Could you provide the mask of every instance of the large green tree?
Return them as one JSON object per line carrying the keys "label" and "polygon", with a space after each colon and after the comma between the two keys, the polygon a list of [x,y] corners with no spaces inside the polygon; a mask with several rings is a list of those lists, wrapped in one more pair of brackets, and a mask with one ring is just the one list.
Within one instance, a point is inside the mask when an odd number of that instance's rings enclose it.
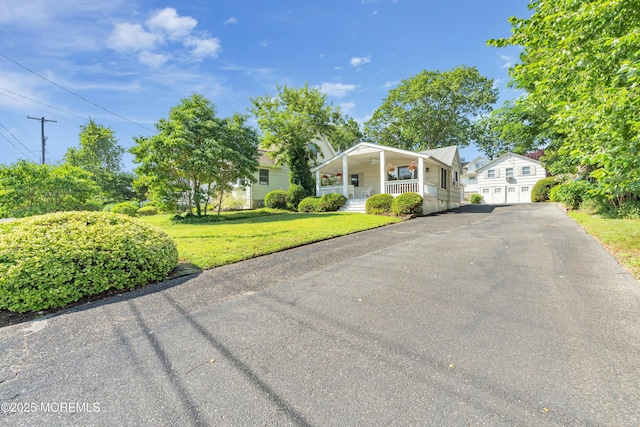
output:
{"label": "large green tree", "polygon": [[113,131],[109,128],[97,123],[91,118],[88,124],[81,126],[79,138],[79,146],[68,149],[63,160],[70,165],[79,167],[91,173],[102,191],[104,200],[122,201],[127,200],[133,196],[132,186],[133,176],[129,173],[122,172],[122,157],[125,149],[118,144]]}
{"label": "large green tree", "polygon": [[493,80],[482,76],[475,67],[461,66],[449,71],[423,71],[416,75],[404,80],[396,87],[390,90],[382,105],[375,111],[372,117],[365,125],[367,138],[382,144],[409,150],[422,150],[452,145],[467,146],[474,138],[473,117],[488,113],[497,99],[498,93],[493,84]]}
{"label": "large green tree", "polygon": [[87,208],[87,202],[99,194],[100,190],[95,183],[91,174],[83,169],[66,164],[60,165],[42,165],[22,160],[10,165],[0,165],[0,217],[23,217],[59,211],[80,210]]}
{"label": "large green tree", "polygon": [[135,171],[142,177],[139,181],[148,186],[153,201],[165,208],[174,207],[181,197],[190,210],[195,205],[196,215],[201,215],[211,192],[216,193],[221,198],[224,191],[229,188],[229,184],[241,180],[252,180],[258,165],[258,140],[256,132],[247,126],[245,117],[238,115],[225,119],[216,117],[215,106],[202,95],[195,94],[190,97],[182,99],[180,104],[170,110],[168,119],[160,119],[156,125],[159,134],[151,137],[139,137],[135,139],[137,145],[130,149],[134,156],[134,162],[140,165]]}
{"label": "large green tree", "polygon": [[327,103],[327,95],[321,93],[319,89],[310,87],[306,84],[300,88],[294,88],[286,86],[277,86],[278,94],[260,96],[251,100],[253,104],[252,112],[256,117],[263,134],[262,147],[269,150],[277,162],[288,164],[290,172],[290,183],[300,185],[311,195],[314,191],[315,183],[310,169],[317,161],[317,145],[313,142],[319,138],[331,139],[335,131],[335,124],[341,117],[339,110]]}
{"label": "large green tree", "polygon": [[566,163],[584,165],[592,170],[591,175],[599,180],[603,196],[616,205],[630,199],[640,198],[640,54],[640,0],[536,0],[529,4],[532,14],[528,19],[511,18],[512,35],[509,39],[489,40],[490,44],[499,47],[513,45],[524,47],[519,62],[510,71],[512,82],[515,86],[526,91],[528,105],[547,110],[549,122],[555,132],[564,135],[554,154]]}
{"label": "large green tree", "polygon": [[360,142],[364,138],[364,134],[359,123],[349,116],[343,115],[334,120],[333,126],[333,130],[329,138],[330,143],[335,150],[339,152],[344,151]]}

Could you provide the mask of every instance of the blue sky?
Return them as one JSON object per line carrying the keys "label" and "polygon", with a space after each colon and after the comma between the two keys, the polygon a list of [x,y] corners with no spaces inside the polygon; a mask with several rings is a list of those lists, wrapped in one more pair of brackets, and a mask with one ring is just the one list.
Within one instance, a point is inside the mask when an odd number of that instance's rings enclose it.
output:
{"label": "blue sky", "polygon": [[[61,161],[68,147],[77,146],[80,127],[91,118],[114,131],[119,143],[126,148],[133,146],[133,137],[153,134],[155,123],[183,98],[198,92],[214,102],[221,117],[248,112],[251,97],[276,93],[276,84],[299,87],[307,82],[328,94],[330,101],[361,123],[368,120],[394,85],[424,70],[448,70],[460,65],[476,66],[483,75],[495,79],[501,98],[497,106],[519,94],[506,86],[509,67],[517,60],[518,48],[497,49],[485,45],[487,39],[509,36],[511,27],[507,20],[510,16],[527,17],[527,0],[446,0],[280,0],[276,1],[220,0],[191,0],[185,3],[150,0],[55,0],[0,0],[0,163],[10,164],[21,158],[40,160],[40,123],[26,116],[58,120],[45,125],[47,164]],[[472,147],[460,151],[469,160],[479,153]],[[131,156],[125,156],[125,168],[132,169]]]}

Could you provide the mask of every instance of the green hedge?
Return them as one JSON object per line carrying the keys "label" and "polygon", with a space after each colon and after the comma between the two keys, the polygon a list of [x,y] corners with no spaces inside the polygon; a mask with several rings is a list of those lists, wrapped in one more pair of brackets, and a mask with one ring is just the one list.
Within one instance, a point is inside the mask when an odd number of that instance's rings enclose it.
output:
{"label": "green hedge", "polygon": [[482,202],[483,198],[480,194],[476,193],[472,193],[470,197],[470,202],[473,204],[479,204]]}
{"label": "green hedge", "polygon": [[578,181],[570,181],[553,187],[550,192],[549,197],[551,201],[563,203],[564,205],[572,207],[573,209],[577,209],[583,201],[589,198],[589,191],[592,186],[587,180],[580,180]]}
{"label": "green hedge", "polygon": [[531,195],[531,202],[544,202],[550,199],[549,198],[551,188],[557,185],[556,178],[554,177],[548,177],[540,180],[535,184],[532,190]]}
{"label": "green hedge", "polygon": [[280,209],[287,209],[286,197],[287,193],[285,190],[275,190],[266,194],[264,201],[264,205],[269,208]]}
{"label": "green hedge", "polygon": [[178,255],[176,246],[172,239],[163,231],[133,218],[106,212],[60,212],[0,223],[0,308],[17,312],[35,311],[61,307],[87,296],[99,294],[109,289],[130,289],[163,279],[178,264]]}
{"label": "green hedge", "polygon": [[339,210],[346,202],[347,198],[343,194],[337,193],[328,194],[321,196],[319,202],[320,208],[322,212],[330,212]]}
{"label": "green hedge", "polygon": [[138,211],[139,207],[136,202],[123,202],[115,205],[111,210],[112,213],[122,214],[134,217],[138,215]]}
{"label": "green hedge", "polygon": [[394,215],[398,216],[403,215],[421,215],[423,211],[423,198],[419,194],[410,192],[408,193],[403,193],[394,198],[391,205],[391,211]]}
{"label": "green hedge", "polygon": [[158,208],[154,206],[150,205],[145,205],[137,210],[137,215],[142,216],[148,216],[157,215],[158,213]]}
{"label": "green hedge", "polygon": [[365,207],[367,215],[368,214],[382,215],[391,213],[391,205],[393,201],[393,196],[389,194],[383,194],[377,194],[370,197],[366,200],[366,205]]}
{"label": "green hedge", "polygon": [[298,211],[304,213],[316,212],[320,212],[320,197],[305,197],[298,205]]}
{"label": "green hedge", "polygon": [[286,203],[288,208],[294,210],[298,209],[299,204],[306,196],[307,198],[307,193],[305,189],[300,185],[292,184],[288,189],[286,193]]}

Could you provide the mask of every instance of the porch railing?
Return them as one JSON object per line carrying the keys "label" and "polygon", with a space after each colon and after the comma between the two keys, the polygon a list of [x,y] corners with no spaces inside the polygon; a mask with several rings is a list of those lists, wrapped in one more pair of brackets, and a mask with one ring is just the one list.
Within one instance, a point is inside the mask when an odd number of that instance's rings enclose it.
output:
{"label": "porch railing", "polygon": [[410,192],[419,193],[419,180],[402,180],[400,181],[389,181],[385,182],[385,193],[392,194],[400,194]]}
{"label": "porch railing", "polygon": [[344,186],[341,185],[337,186],[324,186],[320,187],[320,194],[318,195],[322,196],[328,194],[337,193],[342,194],[343,192],[343,187]]}

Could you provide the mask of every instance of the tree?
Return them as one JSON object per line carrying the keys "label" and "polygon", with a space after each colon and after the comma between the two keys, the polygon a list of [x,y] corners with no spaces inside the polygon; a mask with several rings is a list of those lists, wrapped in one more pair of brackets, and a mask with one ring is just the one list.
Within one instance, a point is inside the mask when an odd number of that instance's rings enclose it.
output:
{"label": "tree", "polygon": [[473,140],[473,130],[472,117],[488,113],[497,99],[498,93],[493,84],[493,80],[482,76],[475,67],[460,66],[450,71],[424,71],[401,82],[397,87],[390,90],[382,105],[375,111],[372,117],[365,125],[365,131],[370,139],[382,144],[409,150],[418,150],[431,149],[451,145],[467,146]]}
{"label": "tree", "polygon": [[334,119],[333,130],[330,136],[329,141],[334,149],[339,152],[344,151],[360,142],[364,137],[360,124],[350,117],[344,115],[335,120]]}
{"label": "tree", "polygon": [[515,44],[524,48],[520,56],[520,63],[510,70],[513,85],[526,91],[529,105],[544,108],[548,113],[548,120],[554,131],[565,136],[554,149],[556,157],[569,165],[586,165],[591,171],[590,175],[600,181],[601,195],[617,206],[628,199],[640,199],[640,110],[637,106],[640,77],[640,31],[640,5],[637,0],[613,0],[591,1],[563,0],[536,0],[528,6],[534,13],[527,19],[510,18],[513,28],[511,38],[488,41],[490,45],[501,47]]}
{"label": "tree", "polygon": [[207,202],[211,191],[221,195],[230,183],[239,180],[252,180],[258,165],[258,142],[256,132],[246,126],[246,118],[237,114],[227,120],[216,117],[214,104],[201,95],[195,94],[190,97],[182,99],[180,104],[172,108],[167,119],[160,119],[156,125],[159,134],[151,137],[139,137],[135,139],[136,145],[130,150],[135,157],[134,162],[140,165],[136,170],[142,179],[137,181],[148,186],[153,200],[158,206],[164,208],[176,206],[181,197],[189,210],[195,206],[197,216],[202,215],[202,205]]}
{"label": "tree", "polygon": [[98,194],[100,190],[94,182],[90,173],[80,168],[66,164],[60,165],[42,165],[22,160],[14,164],[6,166],[0,164],[0,217],[23,217],[59,211],[82,210],[88,202]]}
{"label": "tree", "polygon": [[315,182],[310,168],[316,163],[317,146],[313,141],[323,137],[330,139],[334,131],[333,123],[340,118],[340,111],[327,103],[327,96],[315,88],[310,88],[307,82],[304,87],[296,89],[286,86],[277,86],[278,93],[276,96],[266,95],[252,99],[253,107],[251,111],[256,117],[263,134],[261,146],[272,151],[271,154],[277,162],[287,164],[290,170],[290,183],[300,185],[310,194],[314,194]]}
{"label": "tree", "polygon": [[119,145],[112,130],[97,123],[91,118],[88,124],[81,126],[81,131],[79,136],[80,144],[78,148],[69,148],[64,157],[64,161],[70,165],[82,168],[92,174],[97,184],[102,190],[104,199],[118,201],[130,199],[132,192],[132,176],[121,171],[124,148]]}

